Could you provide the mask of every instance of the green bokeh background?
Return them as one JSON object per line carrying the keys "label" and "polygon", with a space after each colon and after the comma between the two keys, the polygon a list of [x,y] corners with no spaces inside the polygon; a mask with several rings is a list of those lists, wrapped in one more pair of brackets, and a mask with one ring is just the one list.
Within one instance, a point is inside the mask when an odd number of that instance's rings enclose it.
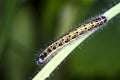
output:
{"label": "green bokeh background", "polygon": [[[58,37],[66,32],[76,25],[85,21],[93,16],[96,16],[100,14],[105,12],[106,10],[115,5],[115,3],[119,2],[119,0],[0,0],[0,80],[28,80],[33,78],[42,67],[35,64],[35,56],[38,50],[43,47],[57,37]],[[120,17],[118,16],[117,16],[108,23],[104,28],[99,31],[98,31],[87,39],[78,47],[74,50],[71,54],[52,74],[49,79],[52,80],[107,80],[119,80],[120,78]]]}

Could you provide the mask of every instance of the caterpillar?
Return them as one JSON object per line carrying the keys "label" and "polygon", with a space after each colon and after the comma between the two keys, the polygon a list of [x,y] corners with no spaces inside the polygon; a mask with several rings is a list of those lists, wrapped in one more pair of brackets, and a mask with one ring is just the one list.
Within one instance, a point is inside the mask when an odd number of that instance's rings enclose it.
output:
{"label": "caterpillar", "polygon": [[84,23],[77,26],[61,37],[55,41],[43,50],[41,53],[39,51],[37,58],[36,57],[37,63],[38,64],[42,64],[46,63],[58,53],[58,51],[59,51],[67,45],[69,45],[71,42],[76,40],[82,36],[84,36],[84,34],[90,31],[100,29],[98,28],[102,28],[100,27],[107,23],[107,18],[105,16],[101,15],[97,17],[88,21],[84,22]]}

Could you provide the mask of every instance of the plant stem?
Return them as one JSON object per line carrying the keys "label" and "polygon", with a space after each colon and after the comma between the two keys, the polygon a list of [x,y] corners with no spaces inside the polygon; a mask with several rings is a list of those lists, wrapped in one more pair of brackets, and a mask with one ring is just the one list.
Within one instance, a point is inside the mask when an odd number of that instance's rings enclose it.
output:
{"label": "plant stem", "polygon": [[[62,48],[60,52],[59,50],[59,53],[56,54],[43,68],[33,79],[34,80],[45,80],[48,76],[49,78],[49,75],[56,69],[54,68],[58,68],[57,67],[70,53],[81,43],[92,34],[96,31],[92,31],[87,33],[83,36],[82,35],[80,39],[73,42],[69,45],[65,46],[63,50]],[[103,14],[102,15],[106,17],[108,21],[118,14],[120,13],[120,3],[118,3],[118,4],[114,6],[114,7],[107,11]]]}
{"label": "plant stem", "polygon": [[109,20],[113,18],[115,16],[120,13],[120,3],[119,3],[104,13],[103,16],[106,16],[107,20]]}

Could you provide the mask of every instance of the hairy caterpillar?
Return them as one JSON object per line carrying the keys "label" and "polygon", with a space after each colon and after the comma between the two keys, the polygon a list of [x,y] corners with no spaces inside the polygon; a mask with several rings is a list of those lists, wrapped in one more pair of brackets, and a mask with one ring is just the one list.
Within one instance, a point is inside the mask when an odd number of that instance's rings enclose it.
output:
{"label": "hairy caterpillar", "polygon": [[53,57],[63,48],[67,45],[68,45],[73,41],[77,40],[78,38],[82,38],[80,37],[85,35],[84,34],[90,31],[95,30],[101,28],[101,26],[102,26],[107,23],[107,18],[105,16],[101,15],[102,16],[99,16],[84,23],[80,25],[79,25],[64,35],[51,44],[45,49],[40,53],[39,54],[37,57],[37,64],[42,64],[47,62]]}

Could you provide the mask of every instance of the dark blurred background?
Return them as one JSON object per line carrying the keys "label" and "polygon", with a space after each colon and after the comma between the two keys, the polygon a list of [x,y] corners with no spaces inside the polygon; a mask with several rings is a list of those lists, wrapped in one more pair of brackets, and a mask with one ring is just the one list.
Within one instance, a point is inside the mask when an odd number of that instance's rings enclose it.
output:
{"label": "dark blurred background", "polygon": [[[47,44],[53,40],[66,32],[76,25],[85,21],[86,20],[105,12],[107,10],[120,1],[118,0],[0,0],[0,80],[28,80],[33,78],[42,67],[35,64],[35,56],[38,50],[42,48]],[[104,28],[99,31],[98,31],[83,42],[80,46],[76,48],[66,60],[53,72],[49,79],[52,80],[107,80],[120,80],[120,25],[120,17],[118,16],[117,16],[108,23]]]}

